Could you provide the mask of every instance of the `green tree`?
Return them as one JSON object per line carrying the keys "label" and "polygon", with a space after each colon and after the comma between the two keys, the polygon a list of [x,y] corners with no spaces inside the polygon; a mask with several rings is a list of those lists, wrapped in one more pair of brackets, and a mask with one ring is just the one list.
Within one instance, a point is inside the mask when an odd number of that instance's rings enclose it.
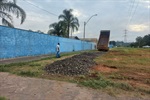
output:
{"label": "green tree", "polygon": [[137,47],[139,45],[135,42],[134,42],[129,45],[132,47]]}
{"label": "green tree", "polygon": [[110,41],[109,44],[113,44],[111,45],[116,46],[116,42],[114,41]]}
{"label": "green tree", "polygon": [[138,36],[136,39],[136,42],[131,44],[132,47],[140,47],[148,45],[150,46],[150,34],[147,35],[143,36],[145,37]]}
{"label": "green tree", "polygon": [[20,16],[21,20],[21,24],[25,21],[26,15],[25,11],[16,4],[16,0],[11,1],[7,0],[0,0],[0,16],[2,20],[2,24],[6,26],[13,27],[14,27],[13,22],[13,18],[11,14],[16,15],[17,18],[19,18]]}
{"label": "green tree", "polygon": [[63,12],[64,13],[60,15],[59,18],[60,19],[62,20],[64,24],[62,25],[65,25],[66,29],[65,28],[66,31],[64,32],[67,32],[67,37],[69,37],[70,29],[74,32],[74,30],[78,30],[79,24],[78,18],[76,17],[74,17],[74,15],[72,13],[73,10],[71,9],[67,10],[66,8]]}
{"label": "green tree", "polygon": [[49,29],[48,34],[53,35],[57,35],[58,36],[62,35],[63,31],[62,23],[60,22],[57,23],[56,21],[55,23],[53,23],[49,25],[50,31]]}
{"label": "green tree", "polygon": [[150,34],[147,35],[146,34],[143,38],[143,42],[145,42],[143,44],[145,45],[149,45],[150,47]]}
{"label": "green tree", "polygon": [[139,35],[136,39],[136,41],[138,45],[138,47],[142,47],[143,43],[143,38],[140,36]]}

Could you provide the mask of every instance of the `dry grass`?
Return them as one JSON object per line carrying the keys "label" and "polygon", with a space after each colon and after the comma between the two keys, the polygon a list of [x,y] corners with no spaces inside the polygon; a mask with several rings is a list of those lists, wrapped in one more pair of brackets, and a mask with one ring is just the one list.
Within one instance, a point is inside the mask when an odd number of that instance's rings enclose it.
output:
{"label": "dry grass", "polygon": [[[0,71],[7,72],[23,76],[33,77],[44,78],[54,80],[68,81],[78,83],[78,84],[93,88],[100,89],[105,91],[112,95],[129,93],[130,95],[134,92],[137,92],[134,94],[145,95],[150,94],[150,49],[120,48],[114,48],[108,52],[104,55],[96,58],[97,59],[93,59],[99,64],[95,66],[94,66],[89,74],[90,75],[84,75],[72,77],[73,76],[54,75],[50,75],[46,73],[43,69],[44,69],[46,65],[52,63],[57,60],[61,60],[66,58],[71,57],[76,54],[80,54],[79,53],[72,53],[63,55],[62,57],[58,59],[54,57],[49,58],[45,58],[41,60],[24,63],[11,64],[5,65],[0,65]],[[89,51],[92,52],[96,52],[94,51]]]}
{"label": "dry grass", "polygon": [[[132,86],[137,91],[145,92],[149,94],[150,94],[150,49],[125,48],[115,48],[111,50],[107,53],[107,54],[97,58],[95,60],[99,65],[100,63],[100,68],[98,69],[103,68],[111,69],[113,70],[112,71],[98,70],[97,71],[101,72],[106,78],[111,80],[115,82],[121,82],[126,83]],[[114,70],[115,68],[115,71],[113,71]]]}
{"label": "dry grass", "polygon": [[60,55],[62,56],[61,58],[57,58],[54,56],[47,58],[42,59],[40,60],[28,62],[15,63],[3,65],[0,65],[0,72],[8,72],[19,75],[24,76],[33,77],[37,77],[41,78],[42,77],[43,79],[43,75],[47,74],[44,69],[47,64],[50,64],[54,62],[54,61],[61,60],[66,58],[71,57],[74,55],[79,54],[79,52],[76,52],[72,53],[64,54]]}

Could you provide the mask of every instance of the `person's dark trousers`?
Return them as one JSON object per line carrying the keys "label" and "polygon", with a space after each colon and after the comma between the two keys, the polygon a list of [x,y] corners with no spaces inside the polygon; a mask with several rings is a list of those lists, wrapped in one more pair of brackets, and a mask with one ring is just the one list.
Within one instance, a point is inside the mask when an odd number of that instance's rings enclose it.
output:
{"label": "person's dark trousers", "polygon": [[58,52],[57,50],[56,57],[56,58],[60,58],[59,50]]}

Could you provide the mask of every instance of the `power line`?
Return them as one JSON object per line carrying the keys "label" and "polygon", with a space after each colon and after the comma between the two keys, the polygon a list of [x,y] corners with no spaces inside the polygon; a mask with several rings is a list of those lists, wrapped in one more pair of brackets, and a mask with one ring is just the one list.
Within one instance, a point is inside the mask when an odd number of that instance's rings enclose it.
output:
{"label": "power line", "polygon": [[132,14],[133,9],[135,2],[135,0],[134,0],[130,3],[133,3],[129,9],[129,19]]}
{"label": "power line", "polygon": [[127,22],[126,29],[127,27],[130,22],[131,17],[133,9],[135,2],[135,0],[134,0],[132,6],[130,7],[132,8],[128,10],[130,10],[128,24]]}
{"label": "power line", "polygon": [[131,17],[129,21],[129,24],[132,20],[133,16],[134,16],[136,11],[139,4],[139,0],[138,0],[137,4],[135,8]]}
{"label": "power line", "polygon": [[[148,16],[148,18],[146,23],[144,22],[145,23],[141,22],[145,20],[142,20],[143,19],[146,19],[147,17],[143,16],[139,19],[142,19],[138,22],[140,23],[138,24],[147,24],[149,28],[148,31],[149,34],[150,32],[150,0],[149,0],[147,4],[148,4],[147,7],[148,7],[148,11],[145,13],[149,15]],[[143,13],[141,15],[144,15],[144,11]]]}
{"label": "power line", "polygon": [[44,9],[36,5],[29,2],[25,0],[22,1],[24,1],[31,5],[35,7],[48,13],[55,16],[59,16],[55,14]]}

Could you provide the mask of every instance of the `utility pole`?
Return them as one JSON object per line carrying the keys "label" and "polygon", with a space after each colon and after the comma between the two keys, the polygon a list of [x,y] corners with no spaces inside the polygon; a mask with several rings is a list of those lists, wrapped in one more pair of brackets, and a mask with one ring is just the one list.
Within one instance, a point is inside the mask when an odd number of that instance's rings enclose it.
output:
{"label": "utility pole", "polygon": [[85,28],[86,22],[84,22],[84,29],[83,38],[85,41]]}
{"label": "utility pole", "polygon": [[127,41],[127,30],[125,28],[124,32],[125,31],[124,35],[125,33],[124,38],[124,43],[128,42]]}
{"label": "utility pole", "polygon": [[89,22],[92,17],[97,16],[97,14],[95,14],[91,16],[87,21],[87,22],[84,22],[84,30],[83,37],[85,41],[85,28],[87,24]]}

